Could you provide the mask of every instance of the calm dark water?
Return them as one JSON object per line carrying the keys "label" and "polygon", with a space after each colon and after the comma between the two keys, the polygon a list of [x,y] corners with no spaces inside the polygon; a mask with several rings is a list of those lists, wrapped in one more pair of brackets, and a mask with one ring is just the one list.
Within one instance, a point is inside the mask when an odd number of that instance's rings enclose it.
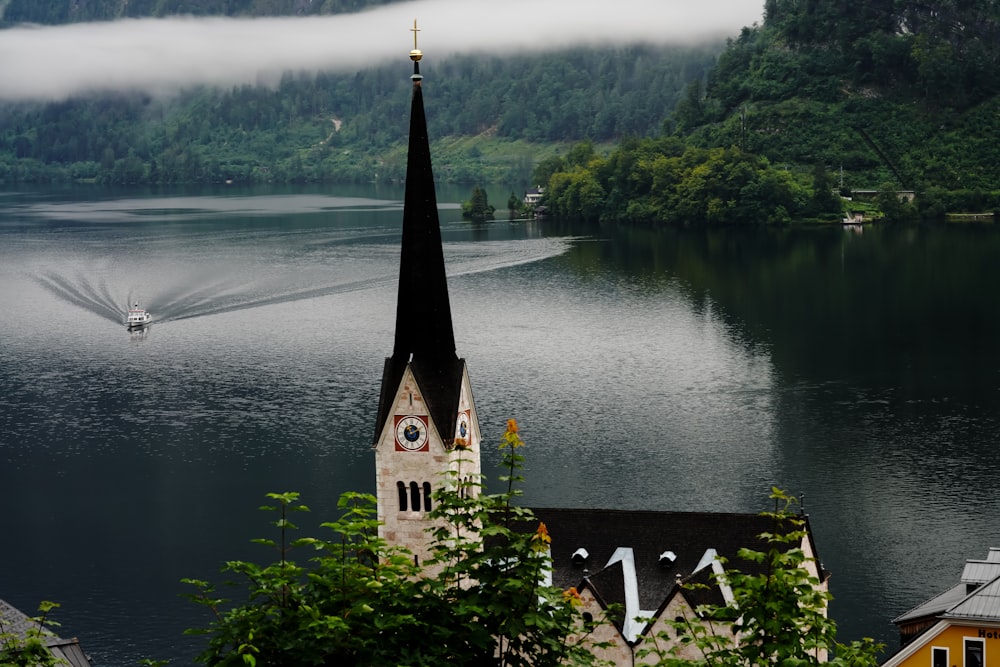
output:
{"label": "calm dark water", "polygon": [[[1000,231],[989,226],[768,230],[623,230],[506,220],[474,225],[461,221],[456,204],[443,204],[442,219],[458,350],[468,361],[485,439],[499,439],[506,418],[518,418],[528,444],[525,501],[533,505],[759,512],[773,484],[804,496],[823,562],[832,571],[833,613],[846,640],[869,634],[895,648],[893,617],[955,582],[965,561],[1000,545],[1000,449],[1000,300]],[[372,433],[383,360],[392,348],[402,191],[372,187],[326,191],[109,192],[89,190],[0,192],[0,485],[5,515],[0,552],[0,597],[29,612],[42,600],[60,601],[61,634],[79,637],[98,665],[133,665],[144,656],[188,664],[200,644],[180,631],[207,623],[199,608],[180,598],[182,577],[212,578],[226,559],[270,557],[250,539],[268,534],[267,517],[256,510],[268,491],[298,490],[313,510],[306,529],[332,517],[340,492],[373,490]],[[143,334],[129,334],[121,324],[125,304],[138,299],[157,319]],[[438,201],[458,202],[469,194],[444,190]],[[500,456],[488,449],[484,468],[492,470]]]}

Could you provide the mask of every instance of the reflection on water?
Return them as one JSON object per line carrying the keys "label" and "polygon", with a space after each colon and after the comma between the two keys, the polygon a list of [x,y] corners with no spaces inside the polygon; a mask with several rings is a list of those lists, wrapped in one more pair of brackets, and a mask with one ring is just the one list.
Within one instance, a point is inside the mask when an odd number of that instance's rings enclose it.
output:
{"label": "reflection on water", "polygon": [[[861,236],[832,230],[610,230],[552,221],[467,224],[452,204],[441,211],[458,352],[467,359],[485,439],[498,438],[508,416],[520,420],[527,445],[525,500],[535,505],[758,512],[772,483],[804,495],[825,565],[833,571],[834,615],[847,639],[871,634],[894,643],[891,618],[952,583],[964,560],[1000,543],[1000,519],[992,481],[998,468],[998,304],[979,287],[994,284],[1000,232],[982,228],[866,228]],[[373,489],[371,444],[383,359],[392,349],[402,192],[359,188],[341,193],[177,193],[99,197],[95,191],[8,193],[0,203],[0,483],[17,517],[0,556],[0,597],[29,612],[42,599],[58,600],[65,634],[78,636],[100,665],[134,664],[139,657],[174,658],[183,665],[199,645],[180,630],[209,622],[180,597],[182,577],[210,578],[225,559],[267,557],[248,541],[268,531],[255,509],[268,491],[298,490],[313,509],[314,524],[332,517],[341,491]],[[135,333],[123,327],[125,304],[136,301],[151,311],[155,324]],[[500,453],[486,450],[484,469],[496,471]],[[438,201],[459,201],[465,193],[443,193]]]}
{"label": "reflection on water", "polygon": [[370,211],[402,211],[402,202],[354,197],[340,197],[317,194],[309,195],[203,197],[177,197],[122,199],[88,202],[57,202],[35,203],[23,210],[22,214],[60,220],[107,223],[131,222],[141,218],[151,222],[186,221],[222,216],[278,216],[334,211],[347,212]]}

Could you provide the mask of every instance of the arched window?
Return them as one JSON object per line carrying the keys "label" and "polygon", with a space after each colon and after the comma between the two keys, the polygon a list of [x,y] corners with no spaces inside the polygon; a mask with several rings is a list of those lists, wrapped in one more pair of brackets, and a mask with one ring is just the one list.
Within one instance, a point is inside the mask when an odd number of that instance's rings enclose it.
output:
{"label": "arched window", "polygon": [[421,504],[420,499],[420,490],[417,483],[414,481],[410,481],[410,495],[411,507],[413,511],[420,511]]}
{"label": "arched window", "polygon": [[474,479],[472,476],[467,476],[462,479],[462,485],[461,494],[463,498],[472,498],[476,496],[476,489]]}
{"label": "arched window", "polygon": [[403,512],[407,510],[407,492],[405,484],[401,481],[397,481],[397,487],[399,503],[399,511]]}
{"label": "arched window", "polygon": [[431,486],[429,482],[423,482],[424,506],[424,512],[430,512],[432,507],[431,490]]}

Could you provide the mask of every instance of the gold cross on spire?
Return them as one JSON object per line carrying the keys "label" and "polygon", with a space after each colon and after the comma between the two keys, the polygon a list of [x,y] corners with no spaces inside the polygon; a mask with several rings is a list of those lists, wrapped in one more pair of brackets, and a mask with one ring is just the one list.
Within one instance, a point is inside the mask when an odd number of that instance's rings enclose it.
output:
{"label": "gold cross on spire", "polygon": [[410,58],[416,63],[421,59],[422,55],[421,51],[417,47],[417,41],[418,35],[416,34],[420,31],[417,25],[417,21],[418,20],[414,19],[413,28],[409,29],[413,32],[414,46],[413,50],[410,53]]}

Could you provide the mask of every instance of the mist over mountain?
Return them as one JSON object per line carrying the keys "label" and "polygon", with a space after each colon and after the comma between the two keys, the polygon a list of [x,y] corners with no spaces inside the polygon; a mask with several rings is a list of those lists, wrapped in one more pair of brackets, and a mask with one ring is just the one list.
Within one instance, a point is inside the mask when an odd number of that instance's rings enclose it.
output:
{"label": "mist over mountain", "polygon": [[159,17],[182,15],[203,16],[313,16],[353,12],[402,0],[82,0],[70,3],[46,0],[6,0],[0,3],[0,9],[4,8],[1,26],[31,23],[54,25],[78,22],[107,21],[124,18]]}
{"label": "mist over mountain", "polygon": [[[79,180],[109,183],[312,181],[399,179],[405,168],[403,149],[410,84],[404,59],[414,14],[435,18],[419,24],[429,121],[439,179],[457,182],[498,182],[521,188],[532,183],[534,166],[584,140],[606,153],[623,142],[672,134],[688,147],[739,149],[801,174],[821,169],[846,187],[962,191],[970,198],[993,190],[1000,175],[1000,149],[992,139],[998,120],[1000,10],[984,2],[944,1],[933,8],[903,0],[859,6],[837,0],[817,0],[807,5],[791,0],[724,0],[642,14],[638,0],[609,3],[478,3],[432,0],[403,3],[303,0],[10,0],[1,4],[0,52],[5,62],[18,58],[23,67],[5,70],[0,101],[0,179],[6,181]],[[147,60],[115,54],[110,61],[89,61],[110,41],[87,37],[100,28],[125,44],[133,32],[144,39]],[[43,40],[73,28],[75,39]],[[71,71],[62,90],[57,71]],[[204,51],[213,42],[221,56]]]}
{"label": "mist over mountain", "polygon": [[[443,180],[529,182],[532,162],[562,145],[586,138],[605,144],[658,132],[687,82],[705,78],[727,34],[761,14],[755,0],[709,0],[696,10],[676,2],[652,7],[638,0],[614,3],[510,0],[502,4],[448,0],[420,0],[404,3],[99,1],[66,2],[9,0],[2,13],[5,29],[0,31],[0,61],[19,61],[20,67],[0,69],[0,178],[7,180],[94,180],[105,183],[306,181],[391,179],[403,177],[402,147],[410,83],[407,58],[414,14],[420,17],[419,46],[427,55],[423,62],[429,121]],[[141,18],[143,11],[162,18]]]}

